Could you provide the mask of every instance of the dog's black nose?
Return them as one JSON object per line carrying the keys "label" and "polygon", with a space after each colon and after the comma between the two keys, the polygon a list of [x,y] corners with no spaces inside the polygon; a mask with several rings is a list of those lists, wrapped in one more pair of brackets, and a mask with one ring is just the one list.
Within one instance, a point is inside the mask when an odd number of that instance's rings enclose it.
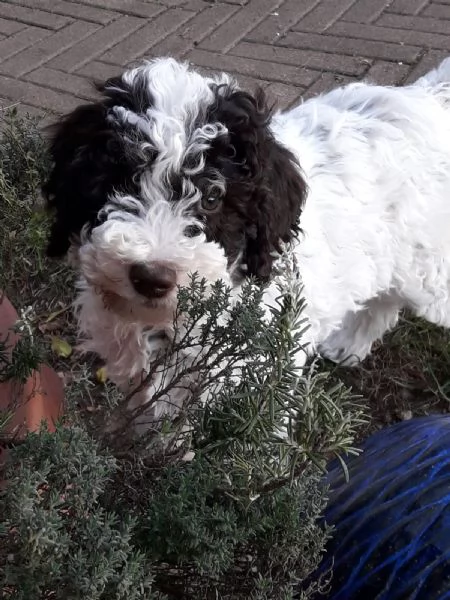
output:
{"label": "dog's black nose", "polygon": [[162,298],[170,292],[176,285],[176,271],[173,269],[161,263],[150,263],[149,265],[139,264],[135,264],[130,267],[129,276],[131,282],[136,292],[149,299],[153,299]]}

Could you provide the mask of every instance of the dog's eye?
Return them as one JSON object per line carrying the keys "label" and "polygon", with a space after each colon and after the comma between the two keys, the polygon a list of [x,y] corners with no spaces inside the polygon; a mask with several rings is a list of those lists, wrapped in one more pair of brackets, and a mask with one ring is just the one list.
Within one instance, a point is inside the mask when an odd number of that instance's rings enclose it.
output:
{"label": "dog's eye", "polygon": [[218,194],[211,194],[207,196],[203,196],[201,202],[202,208],[206,211],[210,212],[218,210],[220,208],[222,201],[222,197]]}

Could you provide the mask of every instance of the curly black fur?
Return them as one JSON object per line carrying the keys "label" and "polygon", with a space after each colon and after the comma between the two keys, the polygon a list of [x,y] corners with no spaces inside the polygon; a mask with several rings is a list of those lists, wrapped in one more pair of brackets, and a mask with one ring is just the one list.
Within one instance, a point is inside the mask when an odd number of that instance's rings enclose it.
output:
{"label": "curly black fur", "polygon": [[210,110],[207,121],[224,123],[230,133],[217,139],[208,154],[207,167],[216,169],[226,178],[226,193],[221,210],[208,216],[206,229],[208,237],[220,242],[232,262],[243,252],[243,262],[247,267],[247,274],[265,282],[270,276],[275,253],[281,252],[280,242],[288,242],[294,235],[299,233],[299,219],[306,195],[306,186],[294,155],[286,148],[276,141],[268,126],[273,110],[268,107],[264,93],[260,88],[254,97],[247,92],[218,89],[215,104]]}
{"label": "curly black fur", "polygon": [[50,152],[53,162],[53,167],[49,179],[43,187],[43,192],[48,208],[55,214],[47,250],[48,256],[62,256],[68,251],[71,241],[77,237],[84,225],[92,227],[99,223],[98,214],[107,201],[110,194],[115,191],[122,191],[132,194],[138,193],[139,186],[136,182],[145,165],[141,165],[143,159],[136,154],[136,146],[126,141],[120,130],[108,120],[108,111],[115,105],[125,106],[133,110],[137,110],[141,101],[148,102],[148,98],[143,99],[143,94],[138,94],[130,88],[118,77],[96,86],[104,95],[102,101],[79,107],[51,128]]}

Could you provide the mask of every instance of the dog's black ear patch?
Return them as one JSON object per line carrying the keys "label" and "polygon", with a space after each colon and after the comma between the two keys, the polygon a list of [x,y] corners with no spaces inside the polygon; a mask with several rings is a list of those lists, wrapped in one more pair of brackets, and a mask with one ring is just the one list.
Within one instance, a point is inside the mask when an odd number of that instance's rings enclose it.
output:
{"label": "dog's black ear patch", "polygon": [[142,160],[138,156],[135,132],[126,133],[116,120],[109,118],[112,108],[117,106],[139,113],[147,106],[151,100],[143,82],[137,80],[132,86],[123,81],[121,77],[116,77],[96,86],[103,97],[101,101],[79,107],[52,127],[50,133],[50,151],[53,162],[53,168],[43,190],[49,209],[53,212],[54,218],[47,250],[49,256],[63,256],[85,224],[92,227],[97,221],[98,213],[108,200],[109,195],[115,191],[123,191],[131,194],[136,193],[138,176],[143,167]]}
{"label": "dog's black ear patch", "polygon": [[300,231],[299,220],[307,189],[297,159],[289,150],[276,140],[269,126],[273,110],[268,105],[263,90],[259,89],[254,96],[244,91],[218,88],[215,103],[210,110],[208,120],[221,122],[227,127],[228,135],[217,138],[210,151],[207,163],[217,169],[225,178],[227,192],[224,200],[222,214],[213,217],[210,229],[214,231],[213,236],[224,246],[228,256],[234,261],[241,253],[247,268],[247,274],[266,282],[270,277],[275,254],[281,252],[281,242],[287,242]]}
{"label": "dog's black ear patch", "polygon": [[99,211],[108,200],[108,195],[116,189],[120,189],[127,182],[132,180],[133,173],[121,138],[107,121],[107,109],[100,103],[79,107],[53,127],[50,151],[53,162],[53,168],[43,190],[48,206],[54,213],[54,220],[47,250],[48,256],[63,256],[69,248],[72,238],[78,235],[85,224],[94,225]]}

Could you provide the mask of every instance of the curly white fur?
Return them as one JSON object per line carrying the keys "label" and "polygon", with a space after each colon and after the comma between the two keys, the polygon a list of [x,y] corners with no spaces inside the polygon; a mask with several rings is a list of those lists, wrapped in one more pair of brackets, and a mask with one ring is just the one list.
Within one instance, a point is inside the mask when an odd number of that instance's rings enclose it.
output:
{"label": "curly white fur", "polygon": [[[404,307],[438,325],[450,326],[450,58],[416,84],[401,88],[383,87],[362,83],[352,84],[305,102],[288,112],[274,114],[270,127],[277,141],[297,156],[310,191],[301,218],[302,233],[292,246],[302,275],[309,328],[304,337],[311,353],[319,351],[333,360],[363,360],[375,340],[396,324],[400,312]],[[188,208],[199,201],[200,193],[190,180],[190,175],[202,172],[209,143],[225,129],[222,123],[200,123],[213,97],[209,86],[212,80],[171,59],[158,59],[126,73],[123,78],[131,85],[144,78],[153,106],[140,115],[118,105],[110,116],[124,128],[137,127],[145,139],[140,148],[143,157],[157,150],[152,169],[143,173],[139,199],[116,195],[104,209],[107,219],[83,240],[79,252],[81,275],[78,303],[80,331],[85,337],[84,348],[96,352],[106,360],[110,377],[122,387],[147,370],[161,344],[154,331],[170,331],[176,291],[152,303],[137,294],[128,281],[128,268],[132,263],[160,261],[176,269],[178,285],[186,284],[188,273],[197,271],[209,281],[221,278],[230,283],[234,280],[221,246],[207,241],[203,233],[187,238],[185,229],[194,222]],[[169,171],[182,171],[185,163],[181,201],[172,202]],[[265,300],[269,307],[278,292],[273,284],[266,289]],[[225,179],[219,172],[210,186],[226,187]],[[214,81],[236,86],[227,76],[221,75]],[[298,365],[304,364],[305,353],[299,348]],[[180,398],[167,400],[179,406]],[[153,396],[150,388],[144,399]]]}

